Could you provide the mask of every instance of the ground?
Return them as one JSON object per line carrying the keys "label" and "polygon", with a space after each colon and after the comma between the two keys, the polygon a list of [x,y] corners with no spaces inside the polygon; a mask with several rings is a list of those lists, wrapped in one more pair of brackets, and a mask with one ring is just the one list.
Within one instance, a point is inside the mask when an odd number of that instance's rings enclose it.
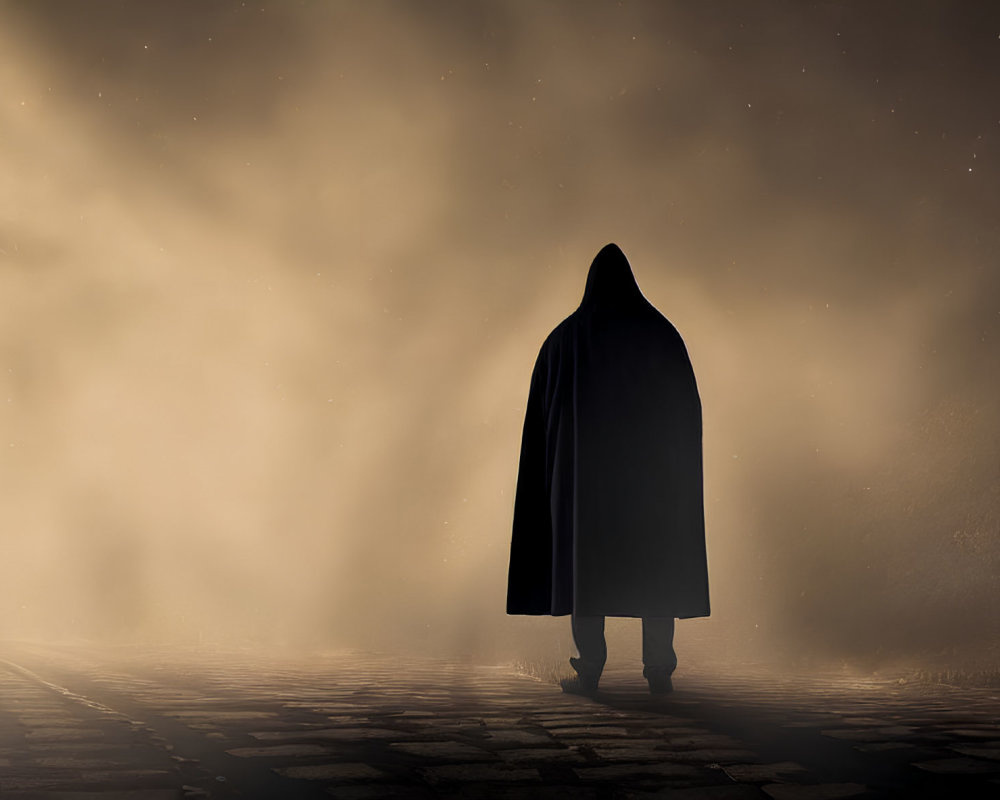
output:
{"label": "ground", "polygon": [[517,673],[513,668],[346,652],[296,659],[250,652],[0,644],[0,794],[5,800],[216,797],[221,798],[449,798],[705,798],[709,800],[913,797],[970,798],[1000,796],[1000,692],[828,674],[780,678],[766,671],[735,670],[726,676],[676,674],[674,694],[653,699],[638,673],[609,672],[595,700],[561,694],[556,686]]}

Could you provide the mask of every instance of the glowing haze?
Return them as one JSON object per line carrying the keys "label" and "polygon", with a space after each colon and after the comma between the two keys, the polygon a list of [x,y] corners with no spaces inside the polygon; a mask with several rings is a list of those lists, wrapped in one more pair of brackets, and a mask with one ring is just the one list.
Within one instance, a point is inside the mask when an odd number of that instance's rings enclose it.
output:
{"label": "glowing haze", "polygon": [[434,648],[491,659],[560,649],[567,620],[506,619],[503,609],[512,499],[527,382],[541,339],[579,303],[590,259],[609,240],[622,245],[645,294],[683,333],[699,380],[705,412],[706,496],[714,618],[681,626],[679,640],[817,648],[825,655],[923,652],[996,637],[1000,583],[997,335],[1000,331],[997,165],[1000,15],[983,4],[900,3],[26,2],[0,3],[0,431],[0,637],[241,642]]}

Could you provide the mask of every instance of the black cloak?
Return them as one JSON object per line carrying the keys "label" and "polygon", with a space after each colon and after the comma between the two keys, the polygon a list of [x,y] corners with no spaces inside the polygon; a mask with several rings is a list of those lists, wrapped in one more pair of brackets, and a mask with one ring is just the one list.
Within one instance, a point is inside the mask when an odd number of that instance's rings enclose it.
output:
{"label": "black cloak", "polygon": [[710,615],[703,506],[701,405],[696,382],[683,340],[671,323],[644,298],[621,249],[610,243],[593,259],[581,306],[550,333],[542,346],[532,374],[523,431],[515,501],[507,599],[507,614],[697,617]]}

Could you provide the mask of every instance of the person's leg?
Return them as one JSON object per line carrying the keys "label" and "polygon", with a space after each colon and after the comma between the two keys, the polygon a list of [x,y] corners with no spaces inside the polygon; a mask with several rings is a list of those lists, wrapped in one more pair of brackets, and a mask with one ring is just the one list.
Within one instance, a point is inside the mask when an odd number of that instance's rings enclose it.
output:
{"label": "person's leg", "polygon": [[562,681],[563,690],[582,693],[592,693],[596,689],[607,658],[607,652],[604,631],[605,618],[601,616],[580,616],[573,614],[571,618],[571,626],[574,643],[578,653],[577,657],[571,658],[570,662],[577,674],[577,678]]}
{"label": "person's leg", "polygon": [[670,677],[677,665],[677,658],[673,647],[674,617],[643,617],[642,622],[642,638],[644,670],[643,674],[649,682],[650,690],[655,693],[669,692],[672,688]]}

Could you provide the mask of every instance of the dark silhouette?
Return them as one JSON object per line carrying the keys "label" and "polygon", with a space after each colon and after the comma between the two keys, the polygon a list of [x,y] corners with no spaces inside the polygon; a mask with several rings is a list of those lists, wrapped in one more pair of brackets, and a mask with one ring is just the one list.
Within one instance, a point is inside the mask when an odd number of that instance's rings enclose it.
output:
{"label": "dark silhouette", "polygon": [[625,255],[611,243],[593,259],[581,306],[550,333],[542,346],[532,374],[521,445],[508,582],[507,614],[572,615],[572,630],[579,657],[570,660],[578,676],[562,683],[565,691],[593,694],[605,662],[604,616],[642,617],[644,673],[654,694],[669,691],[676,660],[672,646],[674,619],[709,615],[702,481],[701,404],[687,352],[679,333],[641,294]]}

